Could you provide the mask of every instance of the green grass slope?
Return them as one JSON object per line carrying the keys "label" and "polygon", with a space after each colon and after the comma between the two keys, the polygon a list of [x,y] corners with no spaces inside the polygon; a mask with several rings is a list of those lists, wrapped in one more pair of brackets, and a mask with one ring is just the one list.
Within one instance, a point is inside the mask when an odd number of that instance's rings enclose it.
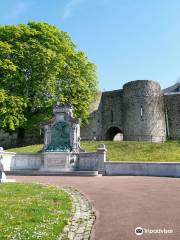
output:
{"label": "green grass slope", "polygon": [[[180,141],[168,141],[164,143],[151,143],[147,142],[125,141],[120,141],[122,142],[116,141],[82,141],[81,146],[81,147],[87,151],[96,151],[97,146],[101,143],[105,143],[107,150],[107,161],[144,161],[153,162],[151,161],[160,162],[180,162]],[[35,153],[39,151],[44,146],[40,145],[32,145],[32,146],[10,149],[6,151],[12,151],[20,153]]]}

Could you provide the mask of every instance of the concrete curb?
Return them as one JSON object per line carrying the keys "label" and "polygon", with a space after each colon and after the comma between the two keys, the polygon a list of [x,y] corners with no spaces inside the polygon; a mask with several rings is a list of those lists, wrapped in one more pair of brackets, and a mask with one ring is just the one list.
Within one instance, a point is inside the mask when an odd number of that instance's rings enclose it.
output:
{"label": "concrete curb", "polygon": [[27,176],[83,176],[92,177],[99,176],[98,171],[47,171],[29,170],[15,170],[11,171],[5,171],[6,175]]}

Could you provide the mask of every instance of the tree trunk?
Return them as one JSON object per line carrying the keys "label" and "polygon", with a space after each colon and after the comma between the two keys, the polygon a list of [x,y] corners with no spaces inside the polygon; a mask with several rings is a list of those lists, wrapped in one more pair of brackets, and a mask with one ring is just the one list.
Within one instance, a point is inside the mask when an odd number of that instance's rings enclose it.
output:
{"label": "tree trunk", "polygon": [[17,138],[17,146],[19,147],[24,146],[25,142],[24,144],[25,130],[25,129],[21,127],[18,129]]}

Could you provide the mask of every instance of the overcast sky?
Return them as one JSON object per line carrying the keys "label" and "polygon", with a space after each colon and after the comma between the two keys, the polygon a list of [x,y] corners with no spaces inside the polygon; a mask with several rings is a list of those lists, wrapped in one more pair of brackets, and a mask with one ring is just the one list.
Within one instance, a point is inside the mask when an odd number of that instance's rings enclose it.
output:
{"label": "overcast sky", "polygon": [[123,84],[129,81],[140,79],[157,80],[163,89],[175,83],[180,76],[180,0],[81,0],[0,0],[0,24],[6,24],[26,23],[29,21],[42,21],[55,25],[62,30],[68,32],[79,49],[85,51],[89,59],[96,64],[99,83],[101,90],[109,90],[122,88]]}

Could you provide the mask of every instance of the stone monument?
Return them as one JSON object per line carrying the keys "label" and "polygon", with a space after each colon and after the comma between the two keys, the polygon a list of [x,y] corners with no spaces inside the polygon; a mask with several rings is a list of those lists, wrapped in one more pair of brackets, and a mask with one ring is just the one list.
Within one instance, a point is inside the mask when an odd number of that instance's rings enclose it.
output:
{"label": "stone monument", "polygon": [[0,183],[8,181],[7,180],[6,175],[5,176],[4,169],[3,165],[0,158]]}
{"label": "stone monument", "polygon": [[42,154],[43,154],[43,160],[41,170],[44,171],[71,171],[75,170],[76,162],[78,153],[81,151],[80,144],[80,124],[78,119],[73,118],[72,107],[68,104],[57,103],[53,108],[53,118],[47,122],[43,124],[44,132],[44,146]]}
{"label": "stone monument", "polygon": [[3,147],[0,147],[0,183],[12,182],[16,182],[16,180],[14,179],[7,179],[6,175],[4,171],[3,156],[1,155],[2,151],[3,153],[4,151]]}

